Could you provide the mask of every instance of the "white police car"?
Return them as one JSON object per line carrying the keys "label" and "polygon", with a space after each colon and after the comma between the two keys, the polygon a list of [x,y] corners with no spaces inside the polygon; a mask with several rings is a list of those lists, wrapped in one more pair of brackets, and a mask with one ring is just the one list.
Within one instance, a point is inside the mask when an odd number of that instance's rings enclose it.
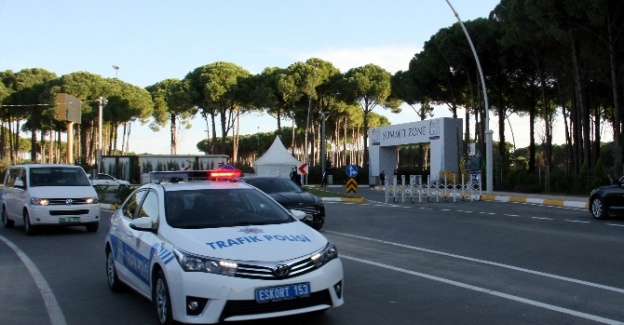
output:
{"label": "white police car", "polygon": [[[117,292],[127,286],[153,301],[160,324],[171,324],[175,321],[186,323],[206,323],[258,319],[321,311],[343,304],[343,269],[335,246],[320,233],[295,218],[306,214],[295,210],[288,211],[260,190],[241,182],[220,182],[205,180],[200,182],[183,181],[146,184],[133,192],[112,216],[105,247],[108,284],[112,291]],[[151,177],[187,179],[190,175],[185,172],[156,172]],[[206,178],[229,177],[225,175],[216,176],[215,172],[203,172]]]}

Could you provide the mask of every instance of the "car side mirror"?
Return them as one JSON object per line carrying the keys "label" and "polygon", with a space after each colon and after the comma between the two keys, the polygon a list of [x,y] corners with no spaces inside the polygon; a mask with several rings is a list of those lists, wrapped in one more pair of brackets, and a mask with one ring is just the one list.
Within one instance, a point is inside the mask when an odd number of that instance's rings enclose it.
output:
{"label": "car side mirror", "polygon": [[22,179],[16,179],[14,183],[14,187],[21,188],[25,188],[24,183]]}
{"label": "car side mirror", "polygon": [[130,222],[130,228],[135,229],[133,230],[145,231],[156,232],[157,228],[157,224],[154,223],[151,217],[142,217],[135,219]]}

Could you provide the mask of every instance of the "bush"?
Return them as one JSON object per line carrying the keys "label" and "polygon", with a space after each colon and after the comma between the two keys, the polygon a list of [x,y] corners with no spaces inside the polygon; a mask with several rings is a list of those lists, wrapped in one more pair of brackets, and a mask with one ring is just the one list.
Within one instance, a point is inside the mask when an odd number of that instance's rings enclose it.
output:
{"label": "bush", "polygon": [[[112,193],[112,199],[111,196],[111,191],[108,190],[110,186],[106,185],[96,185],[94,187],[98,195],[98,198],[100,202],[112,203],[117,204],[121,204],[134,190],[138,188],[138,186],[132,185],[119,185]],[[112,200],[113,202],[109,202]]]}
{"label": "bush", "polygon": [[134,185],[119,185],[117,189],[113,192],[116,200],[114,203],[121,204],[134,190],[138,188],[138,186]]}

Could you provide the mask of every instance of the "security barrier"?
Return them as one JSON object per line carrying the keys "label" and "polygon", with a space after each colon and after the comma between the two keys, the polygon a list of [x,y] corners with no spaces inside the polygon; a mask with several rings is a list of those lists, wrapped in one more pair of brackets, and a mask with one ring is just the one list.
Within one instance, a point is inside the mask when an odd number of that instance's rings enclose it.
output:
{"label": "security barrier", "polygon": [[425,202],[429,203],[442,201],[447,203],[451,199],[453,203],[459,201],[464,202],[467,198],[471,201],[481,201],[482,189],[481,178],[477,176],[471,175],[470,181],[466,184],[464,175],[462,173],[460,181],[454,175],[451,181],[446,176],[443,178],[432,179],[428,176],[425,184],[423,182],[422,175],[409,175],[409,183],[406,184],[406,179],[405,175],[401,175],[401,184],[396,183],[398,180],[396,174],[392,180],[392,185],[384,186],[385,198],[385,203],[403,203],[420,203]]}

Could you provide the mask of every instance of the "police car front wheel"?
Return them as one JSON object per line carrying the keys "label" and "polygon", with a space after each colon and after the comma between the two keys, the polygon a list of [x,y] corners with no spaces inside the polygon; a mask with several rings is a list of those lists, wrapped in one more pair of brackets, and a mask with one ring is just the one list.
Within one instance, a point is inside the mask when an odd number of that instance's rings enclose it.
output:
{"label": "police car front wheel", "polygon": [[124,290],[125,286],[119,279],[116,270],[115,264],[114,257],[109,247],[106,251],[106,268],[108,283],[110,290],[114,292],[120,292]]}
{"label": "police car front wheel", "polygon": [[172,316],[171,305],[171,301],[168,288],[167,282],[164,274],[162,270],[159,270],[156,277],[155,284],[153,288],[153,300],[157,314],[160,325],[171,325],[175,324]]}

